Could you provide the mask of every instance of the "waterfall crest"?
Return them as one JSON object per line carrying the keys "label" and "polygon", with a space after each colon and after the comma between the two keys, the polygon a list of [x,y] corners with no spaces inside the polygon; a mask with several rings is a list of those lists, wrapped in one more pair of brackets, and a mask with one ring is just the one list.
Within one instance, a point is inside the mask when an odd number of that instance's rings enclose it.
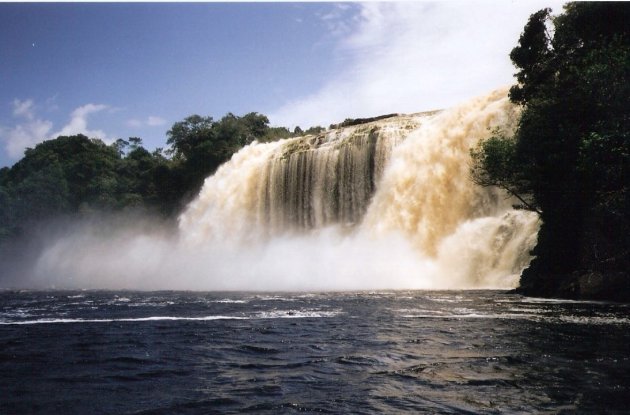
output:
{"label": "waterfall crest", "polygon": [[[378,241],[403,240],[419,262],[418,281],[431,281],[429,286],[442,288],[515,287],[520,273],[530,260],[529,252],[535,244],[539,224],[536,214],[512,209],[512,201],[499,189],[478,187],[470,179],[470,149],[497,128],[509,133],[515,129],[519,111],[507,99],[507,90],[502,89],[448,110],[398,116],[312,135],[263,144],[255,143],[243,149],[206,181],[197,199],[191,203],[179,219],[181,237],[190,247],[219,242],[247,248],[255,244],[264,244],[287,235],[314,240],[324,233],[330,238],[331,232],[344,244],[368,240],[374,249],[388,249]],[[345,258],[348,262],[366,258]]]}
{"label": "waterfall crest", "polygon": [[198,197],[180,218],[180,226],[185,237],[200,242],[217,237],[224,240],[260,238],[299,230],[320,229],[326,226],[338,224],[350,227],[357,225],[363,218],[392,151],[408,134],[420,126],[426,114],[402,116],[382,121],[335,130],[322,134],[293,138],[274,143],[253,144],[243,149],[206,181]]}

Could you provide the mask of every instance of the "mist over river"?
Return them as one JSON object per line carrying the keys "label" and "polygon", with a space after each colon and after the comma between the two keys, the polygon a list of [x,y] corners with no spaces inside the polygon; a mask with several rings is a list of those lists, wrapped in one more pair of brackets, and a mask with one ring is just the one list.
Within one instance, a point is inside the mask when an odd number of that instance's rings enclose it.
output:
{"label": "mist over river", "polygon": [[407,412],[432,414],[567,413],[627,413],[630,403],[630,309],[624,304],[546,300],[507,294],[503,291],[373,291],[313,293],[74,291],[0,291],[0,413],[65,414],[117,414],[296,413],[301,412],[374,414]]}
{"label": "mist over river", "polygon": [[470,178],[471,149],[495,131],[512,132],[518,120],[518,109],[509,102],[506,87],[446,110],[395,116],[330,130],[323,133],[245,146],[206,180],[197,197],[184,208],[175,230],[145,218],[119,218],[72,223],[36,238],[41,249],[35,250],[0,288],[28,288],[237,291],[249,290],[316,291],[404,289],[508,289],[517,287],[521,271],[529,265],[540,224],[536,213],[514,208],[515,201],[501,189],[477,186]]}
{"label": "mist over river", "polygon": [[498,291],[517,287],[520,272],[529,265],[540,225],[537,214],[513,208],[514,201],[498,189],[477,187],[470,179],[470,149],[497,129],[511,132],[519,117],[504,88],[449,110],[388,118],[297,138],[246,146],[207,179],[199,194],[182,212],[176,230],[139,217],[69,224],[39,239],[39,247],[2,287],[13,288],[0,293],[0,413],[69,414],[293,413],[388,414],[405,412],[430,414],[624,412],[630,407],[630,321],[628,305],[531,299]]}

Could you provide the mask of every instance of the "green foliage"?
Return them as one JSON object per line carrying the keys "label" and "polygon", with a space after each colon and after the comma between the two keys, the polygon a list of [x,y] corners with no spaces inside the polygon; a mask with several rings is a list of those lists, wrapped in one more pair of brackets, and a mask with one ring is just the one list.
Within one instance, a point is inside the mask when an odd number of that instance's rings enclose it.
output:
{"label": "green foliage", "polygon": [[[269,133],[268,120],[266,116],[253,112],[240,117],[229,113],[218,121],[214,121],[212,117],[204,117],[197,115],[193,115],[180,122],[176,122],[167,133],[170,149],[166,152],[171,154],[176,164],[171,167],[173,175],[178,177],[174,180],[180,184],[176,198],[180,199],[190,197],[198,192],[205,178],[212,173],[242,147],[256,140],[261,140]],[[162,176],[167,172],[162,171]]]}
{"label": "green foliage", "polygon": [[521,69],[516,75],[517,80],[519,84],[513,87],[510,92],[510,96],[513,102],[524,104],[530,100],[532,96],[536,94],[538,85],[542,82],[547,75],[550,68],[548,64],[551,56],[550,44],[551,40],[547,28],[547,23],[552,9],[547,8],[539,11],[531,15],[519,40],[519,46],[513,49],[510,54],[510,57],[515,66]]}
{"label": "green foliage", "polygon": [[201,143],[205,141],[214,141],[213,128],[214,123],[212,117],[202,117],[198,115],[192,115],[181,121],[175,123],[167,133],[167,144],[172,147],[167,152],[177,159],[187,159],[192,156],[196,147]]}
{"label": "green foliage", "polygon": [[260,142],[271,142],[276,141],[282,139],[290,138],[300,134],[291,133],[288,128],[284,127],[270,127],[265,135],[261,138]]}
{"label": "green foliage", "polygon": [[271,141],[303,134],[298,127],[292,133],[285,127],[270,128],[268,117],[252,112],[240,117],[229,113],[216,122],[213,118],[193,115],[175,123],[167,133],[167,159],[161,148],[149,153],[144,147],[140,137],[116,140],[111,146],[83,135],[63,136],[43,142],[26,150],[23,158],[10,168],[0,168],[0,242],[44,221],[57,217],[88,214],[95,211],[150,210],[172,217],[198,192],[203,180],[242,147],[256,141]]}
{"label": "green foliage", "polygon": [[515,173],[513,170],[515,143],[511,137],[506,137],[498,131],[494,131],[494,135],[479,144],[477,148],[471,150],[471,154],[474,162],[472,171],[473,179],[476,183],[482,186],[492,186],[507,187],[511,185]]}
{"label": "green foliage", "polygon": [[379,116],[367,118],[356,118],[358,119],[347,118],[342,122],[338,124],[332,124],[328,127],[331,129],[336,129],[351,126],[359,125],[381,120],[397,116],[399,114],[393,113],[391,114],[387,114]]}
{"label": "green foliage", "polygon": [[317,135],[323,133],[326,129],[323,127],[319,126],[309,127],[306,131],[304,131],[303,135]]}
{"label": "green foliage", "polygon": [[54,140],[49,140],[39,144],[33,149],[26,149],[24,158],[14,165],[10,170],[7,176],[7,184],[14,189],[16,198],[21,199],[27,196],[22,194],[28,192],[28,183],[37,183],[44,179],[39,177],[50,173],[51,179],[58,180],[58,187],[68,189],[64,198],[69,209],[77,209],[81,203],[96,204],[96,200],[100,197],[99,184],[114,175],[113,171],[116,162],[120,157],[114,148],[107,146],[99,140],[92,140],[82,135],[76,136],[62,136]]}
{"label": "green foliage", "polygon": [[140,137],[120,138],[110,145],[83,135],[63,136],[43,142],[26,150],[23,158],[10,168],[0,168],[0,243],[56,217],[83,215],[101,211],[150,210],[172,218],[199,190],[204,180],[241,148],[255,141],[264,142],[323,132],[323,127],[313,127],[305,131],[298,127],[292,132],[284,127],[269,127],[268,117],[252,111],[242,117],[229,113],[217,121],[208,116],[192,115],[174,124],[167,133],[168,148],[164,153],[161,148],[150,153],[144,147]]}
{"label": "green foliage", "polygon": [[142,147],[142,139],[118,140],[109,147],[99,140],[90,139],[83,135],[71,136],[61,136],[56,139],[44,141],[31,149],[27,149],[23,158],[12,167],[2,169],[0,177],[0,240],[22,232],[26,228],[45,220],[64,215],[82,214],[94,211],[110,211],[133,208],[153,208],[168,213],[173,210],[173,201],[168,199],[161,191],[158,172],[160,167],[167,168],[169,162],[158,153],[152,154]]}
{"label": "green foliage", "polygon": [[533,201],[529,190],[526,172],[521,169],[515,169],[516,159],[515,160],[516,143],[513,137],[507,137],[500,130],[495,130],[490,138],[481,142],[476,148],[471,149],[472,164],[471,175],[473,182],[483,187],[494,186],[499,187],[518,199],[522,203],[514,207],[530,210],[540,213]]}
{"label": "green foliage", "polygon": [[[513,102],[523,105],[524,109],[511,147],[505,144],[508,140],[492,138],[472,153],[475,163],[473,174],[482,182],[496,184],[522,195],[531,195],[531,206],[540,211],[543,222],[536,251],[537,258],[523,277],[522,284],[540,274],[557,275],[569,273],[578,269],[627,271],[630,267],[630,156],[630,13],[629,2],[567,3],[563,14],[552,19],[549,8],[532,15],[510,56],[518,71],[516,75],[519,83],[511,88],[510,97]],[[553,36],[549,29],[553,25]]]}
{"label": "green foliage", "polygon": [[176,194],[168,197],[172,199],[187,200],[198,192],[205,178],[213,173],[222,164],[230,159],[232,155],[243,147],[255,141],[262,142],[267,142],[294,137],[304,134],[314,134],[324,130],[320,127],[313,127],[304,132],[297,126],[293,132],[284,127],[269,127],[269,121],[267,117],[254,111],[242,116],[237,116],[231,113],[227,114],[218,121],[214,121],[212,117],[204,117],[197,115],[190,116],[180,122],[176,122],[167,133],[168,138],[167,143],[170,147],[167,153],[173,156],[174,163],[168,173],[164,170],[160,173],[162,181],[167,176],[172,176],[167,180],[178,184]]}

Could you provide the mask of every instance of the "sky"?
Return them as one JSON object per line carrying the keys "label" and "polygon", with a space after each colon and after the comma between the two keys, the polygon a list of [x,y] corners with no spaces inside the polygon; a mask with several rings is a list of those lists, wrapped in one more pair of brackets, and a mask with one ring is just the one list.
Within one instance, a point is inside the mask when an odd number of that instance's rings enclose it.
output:
{"label": "sky", "polygon": [[514,83],[515,68],[510,63],[509,52],[516,44],[529,15],[544,7],[551,7],[556,14],[562,12],[562,2],[535,0],[472,1],[331,3],[0,3],[0,167],[12,165],[23,156],[24,149],[60,135],[83,134],[110,143],[119,138],[141,137],[146,148],[166,147],[167,131],[175,123],[194,113],[219,119],[230,111],[238,116],[254,111],[268,116],[272,126],[300,127],[325,126],[348,119],[394,113],[411,113],[449,107],[502,86]]}

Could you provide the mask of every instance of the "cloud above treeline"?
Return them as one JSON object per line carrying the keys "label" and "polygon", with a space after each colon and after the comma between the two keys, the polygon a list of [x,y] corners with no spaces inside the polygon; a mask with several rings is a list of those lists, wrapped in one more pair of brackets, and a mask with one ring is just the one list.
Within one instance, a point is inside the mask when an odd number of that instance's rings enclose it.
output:
{"label": "cloud above treeline", "polygon": [[13,103],[13,115],[18,123],[12,127],[0,130],[0,136],[4,142],[6,152],[10,158],[15,159],[22,157],[25,149],[46,140],[62,135],[84,134],[92,138],[107,140],[107,134],[101,130],[93,130],[88,127],[88,119],[90,115],[108,109],[108,105],[90,103],[79,107],[71,112],[69,121],[58,131],[54,131],[54,126],[52,121],[36,117],[36,107],[33,100],[29,99],[25,100],[15,99]]}
{"label": "cloud above treeline", "polygon": [[148,116],[147,118],[141,119],[134,118],[127,121],[127,126],[134,128],[139,128],[147,126],[149,127],[164,126],[167,122],[166,120],[160,117],[154,116]]}
{"label": "cloud above treeline", "polygon": [[16,98],[13,102],[13,115],[17,117],[23,117],[27,119],[33,119],[34,115],[34,102],[30,99],[22,101]]}
{"label": "cloud above treeline", "polygon": [[69,122],[57,132],[52,134],[53,138],[62,135],[66,135],[83,134],[92,138],[98,138],[103,140],[107,140],[107,136],[105,132],[101,130],[92,130],[88,128],[88,116],[92,114],[100,112],[109,108],[109,105],[99,104],[94,104],[90,103],[79,107],[72,111]]}
{"label": "cloud above treeline", "polygon": [[[98,138],[109,144],[117,138],[111,136],[103,130],[90,128],[88,124],[91,116],[106,111],[116,111],[117,109],[105,104],[90,103],[77,107],[69,115],[68,120],[60,129],[55,130],[53,121],[37,117],[37,106],[32,99],[21,100],[15,98],[12,103],[12,113],[15,123],[12,127],[0,127],[0,139],[3,143],[6,153],[11,159],[16,160],[22,157],[26,148],[33,147],[37,144],[48,139],[52,139],[64,135],[70,135],[83,134],[91,138]],[[149,116],[145,119],[137,122],[137,127],[150,126],[162,126],[167,122],[158,116]],[[129,125],[131,126],[133,120],[130,120]]]}
{"label": "cloud above treeline", "polygon": [[291,100],[269,115],[273,124],[308,127],[314,125],[326,125],[349,118],[366,117],[395,112],[410,113],[448,107],[513,82],[514,69],[509,59],[509,53],[516,44],[529,15],[551,4],[555,12],[561,12],[561,3],[552,1],[471,2],[446,1],[442,2],[370,2],[361,4],[356,15],[350,20],[351,26],[335,24],[335,14],[325,16],[327,25],[340,36],[336,52],[339,60],[343,62],[343,69],[319,89],[308,95]]}

